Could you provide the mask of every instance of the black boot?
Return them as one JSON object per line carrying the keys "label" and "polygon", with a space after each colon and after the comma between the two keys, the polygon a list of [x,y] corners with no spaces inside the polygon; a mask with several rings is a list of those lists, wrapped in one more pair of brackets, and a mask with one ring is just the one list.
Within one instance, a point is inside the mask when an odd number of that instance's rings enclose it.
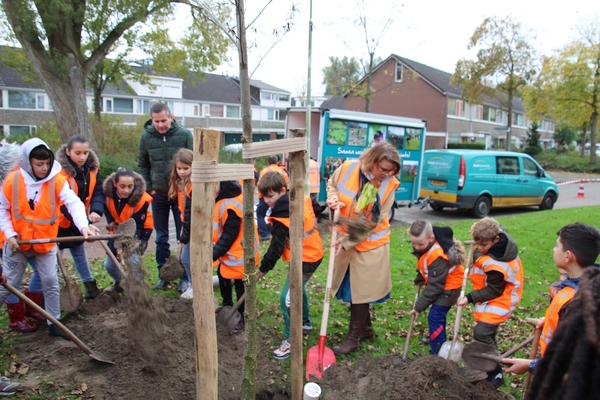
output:
{"label": "black boot", "polygon": [[332,348],[333,352],[338,355],[343,354],[348,354],[358,349],[360,342],[360,337],[364,327],[365,323],[360,321],[351,321],[350,326],[349,332],[347,336],[344,341],[337,345]]}
{"label": "black boot", "polygon": [[499,363],[496,368],[492,371],[487,373],[489,375],[488,376],[486,380],[492,384],[496,389],[500,388],[504,383],[504,380],[501,367]]}
{"label": "black boot", "polygon": [[369,314],[362,330],[360,337],[360,341],[372,341],[375,336],[375,332],[372,325],[370,313]]}
{"label": "black boot", "polygon": [[98,295],[100,295],[101,291],[97,286],[97,284],[95,280],[93,280],[89,282],[84,282],[85,293],[84,298],[86,300],[91,300],[95,299]]}
{"label": "black boot", "polygon": [[[69,336],[59,328],[53,324],[48,324],[49,335],[52,336],[56,337],[60,337],[65,340],[71,340]],[[75,331],[71,330],[71,331],[75,336]]]}

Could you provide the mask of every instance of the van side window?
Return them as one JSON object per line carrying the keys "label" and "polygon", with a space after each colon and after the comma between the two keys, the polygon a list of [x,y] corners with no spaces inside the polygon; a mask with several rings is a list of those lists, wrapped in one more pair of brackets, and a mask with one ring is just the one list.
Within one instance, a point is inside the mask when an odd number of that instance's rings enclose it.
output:
{"label": "van side window", "polygon": [[516,157],[497,157],[497,169],[499,174],[514,175],[519,175],[520,173],[518,158]]}
{"label": "van side window", "polygon": [[524,170],[524,174],[530,176],[538,176],[539,171],[538,170],[537,165],[531,160],[527,158],[523,158]]}

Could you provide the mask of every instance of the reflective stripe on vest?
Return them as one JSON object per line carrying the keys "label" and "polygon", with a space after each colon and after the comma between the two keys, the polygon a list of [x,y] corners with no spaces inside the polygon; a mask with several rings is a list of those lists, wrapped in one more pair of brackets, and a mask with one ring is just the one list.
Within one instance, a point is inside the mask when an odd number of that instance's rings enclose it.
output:
{"label": "reflective stripe on vest", "polygon": [[540,338],[540,348],[542,356],[543,356],[554,335],[559,322],[559,313],[563,306],[571,300],[576,293],[576,289],[567,286],[560,290],[553,299],[545,314],[545,320]]}
{"label": "reflective stripe on vest", "polygon": [[[92,196],[96,185],[97,180],[97,176],[98,170],[94,169],[89,171],[89,183],[87,186],[87,193],[85,193],[85,198],[81,200],[84,203],[86,214],[90,215],[90,209]],[[75,178],[68,175],[67,171],[63,169],[59,172],[65,176],[69,184],[69,187],[73,190],[75,194],[79,196],[79,190],[77,182]],[[64,229],[69,228],[72,222],[67,218],[63,215],[62,215],[59,222],[59,226]]]}
{"label": "reflective stripe on vest", "polygon": [[309,165],[308,178],[310,189],[310,193],[319,193],[320,189],[320,169],[318,164],[315,160],[309,159]]}
{"label": "reflective stripe on vest", "polygon": [[[48,219],[44,219],[28,218],[22,214],[18,207],[14,206],[15,212],[13,213],[13,217],[16,221],[21,220],[35,225],[39,225],[54,224],[60,216],[57,215],[56,210],[55,180],[55,179],[54,176],[49,182],[48,180],[50,193],[50,208],[52,212]],[[17,176],[15,172],[13,183],[13,205],[19,205],[19,178],[22,175]]]}
{"label": "reflective stripe on vest", "polygon": [[504,291],[500,296],[483,303],[478,303],[475,305],[474,316],[475,321],[479,321],[492,324],[498,324],[508,319],[519,303],[521,299],[523,287],[523,271],[520,259],[517,256],[514,261],[504,262],[495,260],[489,256],[482,256],[476,262],[469,274],[473,283],[473,289],[478,290],[486,286],[486,271],[497,271],[503,273],[506,284]]}
{"label": "reflective stripe on vest", "polygon": [[[444,252],[438,242],[435,242],[428,251],[419,258],[418,263],[418,268],[425,280],[426,285],[428,282],[428,266],[440,257],[448,261],[448,257]],[[444,288],[444,290],[451,290],[459,288],[462,286],[462,282],[464,271],[464,267],[460,264],[458,265],[453,265],[448,271]]]}
{"label": "reflective stripe on vest", "polygon": [[[357,217],[355,211],[357,205],[356,200],[359,188],[360,176],[360,162],[357,160],[350,160],[343,163],[340,168],[340,173],[336,187],[340,201],[347,205],[339,211],[344,218],[354,219]],[[355,249],[359,251],[367,251],[376,248],[389,242],[390,230],[389,219],[383,218],[368,234],[366,238],[355,246]],[[399,185],[398,180],[394,177],[388,177],[382,181],[378,191],[380,204],[385,204],[389,196],[393,194]],[[346,233],[340,225],[338,230],[342,236]]]}
{"label": "reflective stripe on vest", "polygon": [[[105,204],[109,214],[113,217],[114,221],[120,224],[131,218],[141,210],[143,206],[147,203],[149,204],[146,214],[143,219],[144,222],[143,229],[154,229],[154,221],[150,205],[153,199],[152,196],[147,193],[143,193],[139,202],[133,207],[126,203],[119,215],[116,210],[114,198],[108,197],[105,198]],[[136,229],[140,229],[140,227],[136,227]]]}

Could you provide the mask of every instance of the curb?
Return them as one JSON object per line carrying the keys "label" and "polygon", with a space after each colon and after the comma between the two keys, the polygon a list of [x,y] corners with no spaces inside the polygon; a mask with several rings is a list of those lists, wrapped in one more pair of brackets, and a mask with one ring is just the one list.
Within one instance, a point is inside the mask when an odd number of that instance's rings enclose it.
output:
{"label": "curb", "polygon": [[569,184],[583,183],[592,182],[600,182],[600,178],[587,178],[583,179],[573,180],[557,183],[557,186],[561,186]]}

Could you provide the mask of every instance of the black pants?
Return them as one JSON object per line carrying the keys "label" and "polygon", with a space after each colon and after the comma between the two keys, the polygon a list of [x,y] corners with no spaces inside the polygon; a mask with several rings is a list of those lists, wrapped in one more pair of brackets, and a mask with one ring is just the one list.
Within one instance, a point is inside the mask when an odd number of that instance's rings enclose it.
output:
{"label": "black pants", "polygon": [[[237,279],[233,280],[233,285],[231,279],[225,278],[220,274],[220,265],[217,270],[217,276],[218,274],[220,292],[223,300],[222,303],[223,306],[233,306],[233,286],[235,289],[237,300],[239,300],[245,291],[244,284],[242,279]],[[242,322],[244,319],[245,301],[244,303],[243,301],[238,310],[242,316]]]}

